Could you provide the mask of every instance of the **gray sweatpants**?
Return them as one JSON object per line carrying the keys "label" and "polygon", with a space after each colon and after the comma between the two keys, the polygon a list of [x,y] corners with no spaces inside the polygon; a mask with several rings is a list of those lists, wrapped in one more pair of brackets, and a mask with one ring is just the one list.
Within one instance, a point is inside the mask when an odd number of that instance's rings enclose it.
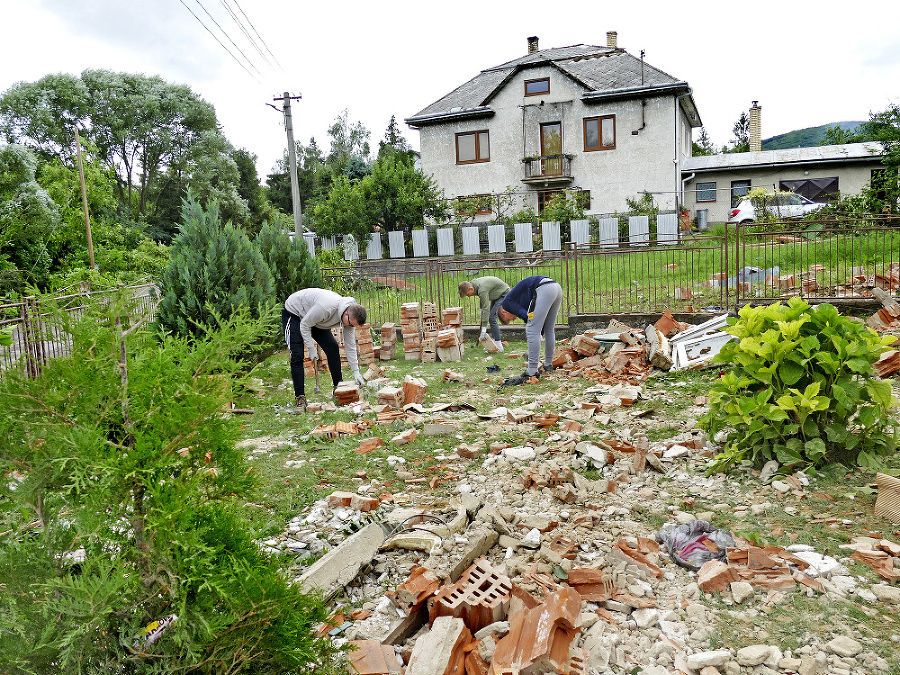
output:
{"label": "gray sweatpants", "polygon": [[562,288],[558,282],[551,282],[537,287],[532,315],[527,322],[525,328],[528,352],[528,364],[526,372],[529,376],[537,373],[539,363],[541,334],[545,342],[544,357],[544,365],[549,366],[552,362],[555,351],[555,325],[562,299]]}

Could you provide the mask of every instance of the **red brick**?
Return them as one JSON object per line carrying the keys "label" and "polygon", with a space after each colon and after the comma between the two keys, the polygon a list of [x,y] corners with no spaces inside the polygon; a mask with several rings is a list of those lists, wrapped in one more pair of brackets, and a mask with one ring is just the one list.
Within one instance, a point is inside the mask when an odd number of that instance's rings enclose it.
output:
{"label": "red brick", "polygon": [[699,569],[698,584],[701,589],[706,592],[720,592],[728,588],[731,582],[740,580],[734,568],[723,562],[718,560],[709,560]]}

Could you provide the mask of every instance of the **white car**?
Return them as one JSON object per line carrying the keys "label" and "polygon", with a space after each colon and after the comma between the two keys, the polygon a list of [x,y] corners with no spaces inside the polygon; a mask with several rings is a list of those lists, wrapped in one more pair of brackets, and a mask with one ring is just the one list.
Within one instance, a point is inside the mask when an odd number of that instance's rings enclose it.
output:
{"label": "white car", "polygon": [[[821,208],[824,204],[813,202],[805,197],[792,193],[784,193],[774,195],[773,203],[766,208],[779,220],[800,218]],[[751,199],[745,198],[737,206],[729,211],[728,223],[748,223],[756,220],[755,210]]]}

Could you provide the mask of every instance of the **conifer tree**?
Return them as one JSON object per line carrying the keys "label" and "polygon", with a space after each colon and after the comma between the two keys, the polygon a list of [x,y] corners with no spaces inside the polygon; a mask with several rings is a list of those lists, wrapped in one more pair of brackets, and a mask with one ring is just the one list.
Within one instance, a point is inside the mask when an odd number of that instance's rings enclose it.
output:
{"label": "conifer tree", "polygon": [[222,226],[217,203],[213,202],[205,211],[190,193],[183,203],[183,224],[170,249],[169,263],[159,282],[161,299],[157,312],[157,321],[162,328],[177,335],[198,335],[201,331],[200,326],[217,327],[217,315],[228,319],[238,308],[247,307],[252,317],[261,317],[276,302],[273,276],[259,250],[251,243],[245,232],[228,223]]}
{"label": "conifer tree", "polygon": [[270,675],[327,672],[332,643],[314,637],[313,628],[327,616],[324,604],[290,583],[283,562],[263,552],[256,541],[263,535],[247,521],[245,503],[256,499],[256,485],[243,452],[235,446],[237,422],[220,412],[228,401],[227,381],[243,368],[235,356],[257,340],[265,322],[248,319],[246,308],[228,319],[216,317],[221,329],[194,336],[154,335],[128,320],[135,310],[114,296],[102,304],[87,304],[79,320],[57,312],[46,323],[72,336],[71,355],[53,359],[36,379],[10,369],[0,379],[0,475],[0,582],[0,673],[266,673]]}
{"label": "conifer tree", "polygon": [[310,254],[306,240],[302,237],[292,237],[276,225],[265,223],[253,243],[257,247],[274,277],[274,297],[281,303],[293,292],[310,287],[322,287],[322,277],[318,264]]}

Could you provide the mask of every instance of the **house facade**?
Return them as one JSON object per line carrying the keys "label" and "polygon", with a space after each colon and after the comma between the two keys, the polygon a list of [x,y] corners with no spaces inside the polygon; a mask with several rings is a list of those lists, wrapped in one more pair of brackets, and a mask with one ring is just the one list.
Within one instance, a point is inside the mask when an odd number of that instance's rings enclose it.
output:
{"label": "house facade", "polygon": [[[627,210],[626,200],[652,191],[661,210],[675,210],[682,193],[682,167],[691,154],[692,128],[702,125],[688,85],[619,48],[615,32],[609,32],[606,46],[579,45],[541,50],[536,37],[528,38],[528,55],[482,71],[477,76],[404,121],[420,133],[421,169],[432,176],[448,198],[487,197],[505,193],[516,203],[510,207],[513,212],[528,206],[539,213],[547,201],[560,190],[579,190],[587,211],[604,214]],[[493,219],[499,206],[496,198],[486,199],[475,221]]]}
{"label": "house facade", "polygon": [[728,221],[730,209],[752,188],[762,188],[769,191],[786,190],[800,194],[816,202],[823,203],[837,193],[856,194],[884,169],[881,144],[870,142],[789,149],[756,151],[692,157],[684,161],[683,168],[685,189],[683,203],[695,217],[700,210],[705,210],[708,223],[719,223]]}

